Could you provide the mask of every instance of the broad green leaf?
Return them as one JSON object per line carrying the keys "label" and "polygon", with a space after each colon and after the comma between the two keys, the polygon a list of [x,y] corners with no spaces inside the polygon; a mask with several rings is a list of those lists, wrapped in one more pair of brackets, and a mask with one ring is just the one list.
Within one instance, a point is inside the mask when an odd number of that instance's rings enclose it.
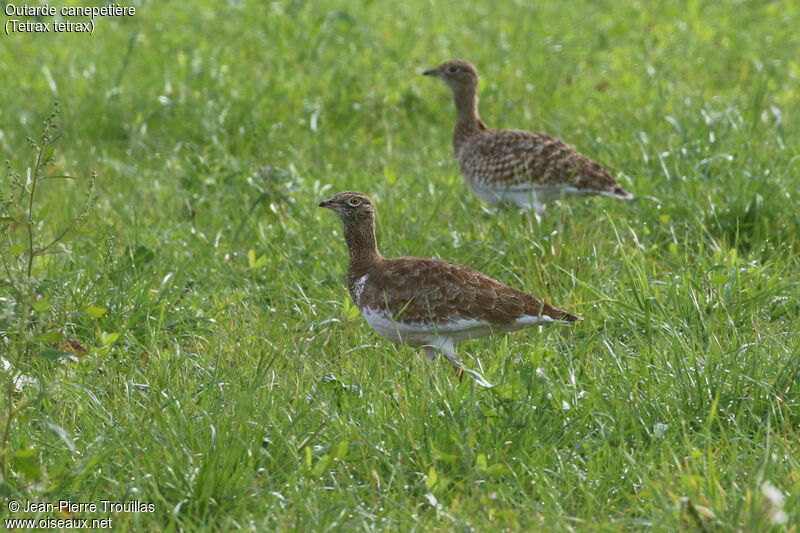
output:
{"label": "broad green leaf", "polygon": [[91,306],[87,306],[82,309],[82,312],[93,318],[99,318],[106,314],[107,309],[103,307]]}
{"label": "broad green leaf", "polygon": [[38,214],[38,219],[40,222],[45,219],[45,218],[49,212],[51,207],[51,203],[47,201],[44,205],[40,210]]}
{"label": "broad green leaf", "polygon": [[433,454],[434,458],[438,461],[449,463],[451,464],[454,463],[460,459],[460,456],[455,454],[450,454],[446,453],[436,450],[434,450]]}
{"label": "broad green leaf", "polygon": [[250,249],[248,252],[248,263],[251,268],[259,268],[264,266],[267,261],[266,256],[262,255],[256,258],[256,253],[254,249]]}
{"label": "broad green leaf", "polygon": [[55,148],[55,144],[50,144],[44,149],[42,161],[45,162],[49,161],[52,157],[53,157]]}
{"label": "broad green leaf", "polygon": [[41,334],[35,338],[36,342],[55,342],[61,340],[61,334],[57,331],[53,330]]}
{"label": "broad green leaf", "polygon": [[494,513],[494,518],[497,519],[512,520],[516,520],[519,514],[516,510],[512,509],[496,509]]}
{"label": "broad green leaf", "polygon": [[116,342],[119,337],[119,333],[111,333],[103,332],[101,336],[101,343],[103,347],[107,347],[112,345]]}
{"label": "broad green leaf", "polygon": [[710,280],[711,284],[723,284],[728,282],[731,278],[731,276],[727,274],[717,274],[713,276],[712,276]]}
{"label": "broad green leaf", "polygon": [[331,464],[333,460],[331,456],[326,454],[318,461],[314,468],[313,473],[314,477],[318,477],[327,471]]}
{"label": "broad green leaf", "polygon": [[360,313],[360,311],[356,305],[352,303],[351,299],[348,297],[346,297],[344,303],[344,309],[345,319],[352,320],[358,317]]}
{"label": "broad green leaf", "polygon": [[429,467],[429,472],[425,480],[425,485],[428,490],[432,490],[436,484],[438,480],[438,476],[433,466]]}
{"label": "broad green leaf", "polygon": [[512,475],[512,470],[508,467],[500,463],[496,463],[491,465],[490,465],[486,471],[489,476],[493,477],[497,477],[505,475]]}
{"label": "broad green leaf", "polygon": [[31,448],[24,448],[19,450],[18,450],[11,455],[16,459],[25,459],[37,456],[36,455],[36,450]]}
{"label": "broad green leaf", "polygon": [[333,447],[331,455],[336,459],[341,460],[346,456],[348,449],[348,441],[341,441]]}
{"label": "broad green leaf", "polygon": [[306,461],[306,465],[307,467],[311,467],[312,463],[312,452],[310,446],[306,446],[305,449]]}
{"label": "broad green leaf", "polygon": [[488,465],[486,455],[482,453],[476,457],[475,464],[476,469],[481,470],[486,470]]}
{"label": "broad green leaf", "polygon": [[41,298],[33,303],[32,307],[34,310],[39,312],[47,310],[51,307],[51,303],[49,299],[45,298]]}
{"label": "broad green leaf", "polygon": [[26,251],[26,246],[22,244],[19,244],[8,248],[8,253],[14,255],[22,253]]}
{"label": "broad green leaf", "polygon": [[15,452],[12,456],[12,462],[15,469],[26,477],[33,480],[39,480],[41,477],[41,467],[38,461],[36,449],[24,449]]}

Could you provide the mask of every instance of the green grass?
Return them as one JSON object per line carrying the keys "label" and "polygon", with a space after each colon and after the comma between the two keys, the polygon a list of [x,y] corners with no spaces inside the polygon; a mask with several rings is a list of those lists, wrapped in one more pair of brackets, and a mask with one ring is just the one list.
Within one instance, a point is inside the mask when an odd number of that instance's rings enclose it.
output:
{"label": "green grass", "polygon": [[[53,308],[33,317],[90,350],[78,360],[41,361],[32,350],[23,371],[41,380],[14,394],[31,399],[12,426],[8,453],[33,448],[34,462],[12,464],[0,490],[13,499],[153,502],[155,513],[79,514],[90,519],[111,516],[118,530],[514,530],[797,531],[800,520],[800,178],[800,9],[795,2],[644,2],[510,2],[490,8],[487,2],[201,2],[140,2],[135,18],[96,21],[95,35],[0,35],[0,152],[23,177],[34,156],[26,142],[59,100],[61,132],[50,173],[96,174],[97,201],[81,234],[36,263],[37,291],[53,300]],[[385,255],[435,256],[470,265],[585,317],[581,324],[470,341],[459,346],[462,358],[479,358],[493,389],[455,380],[449,366],[377,337],[357,314],[345,289],[346,253],[339,221],[316,203],[344,188],[364,191],[377,201],[379,246]],[[541,226],[527,212],[486,210],[467,190],[452,155],[453,106],[447,87],[418,73],[456,55],[479,66],[482,119],[489,125],[551,132],[612,169],[637,199],[629,203],[600,198],[552,206]],[[36,193],[52,206],[39,231],[50,238],[82,206],[86,188],[83,182],[49,180]],[[10,284],[0,278],[0,352],[8,342]],[[772,485],[784,495],[785,522],[768,496]],[[5,421],[9,398],[1,398],[0,423]],[[94,319],[84,306],[107,309]]]}

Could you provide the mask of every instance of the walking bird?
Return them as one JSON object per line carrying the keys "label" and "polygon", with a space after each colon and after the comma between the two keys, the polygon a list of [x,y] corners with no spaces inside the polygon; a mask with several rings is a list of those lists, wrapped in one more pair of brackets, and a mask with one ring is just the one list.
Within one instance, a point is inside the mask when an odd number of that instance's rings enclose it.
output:
{"label": "walking bird", "polygon": [[345,190],[318,205],[335,211],[343,223],[344,235],[350,257],[347,278],[350,295],[366,321],[379,335],[393,342],[424,348],[427,358],[432,359],[436,351],[440,352],[459,369],[460,365],[455,355],[454,345],[462,341],[498,333],[510,332],[532,326],[557,322],[575,322],[580,318],[532,296],[497,281],[472,268],[442,260],[411,257],[384,258],[378,250],[375,233],[376,212],[373,202],[365,194]]}
{"label": "walking bird", "polygon": [[488,129],[479,117],[477,92],[478,76],[476,68],[467,61],[456,59],[445,62],[435,69],[427,70],[423,74],[441,79],[452,89],[457,113],[457,120],[453,138],[455,155],[467,184],[474,193],[489,204],[512,203],[523,209],[535,209],[539,217],[544,216],[546,204],[561,197],[602,195],[628,200],[634,197],[622,188],[607,170],[562,141],[544,134],[526,131]]}

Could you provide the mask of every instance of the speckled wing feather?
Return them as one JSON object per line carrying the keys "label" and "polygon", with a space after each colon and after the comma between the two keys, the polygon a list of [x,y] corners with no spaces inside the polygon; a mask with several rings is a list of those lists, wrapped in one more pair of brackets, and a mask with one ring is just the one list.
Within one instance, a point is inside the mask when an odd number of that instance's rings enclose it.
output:
{"label": "speckled wing feather", "polygon": [[509,188],[523,189],[527,186],[558,187],[570,186],[587,193],[607,193],[623,197],[629,196],[607,170],[562,141],[544,134],[518,130],[487,130],[466,138],[456,154],[464,175],[480,186],[501,190]]}
{"label": "speckled wing feather", "polygon": [[466,319],[484,320],[490,324],[511,324],[520,317],[545,315],[555,320],[576,321],[577,317],[522,292],[498,282],[471,268],[441,260],[407,258],[385,259],[369,272],[369,281],[364,287],[359,299],[359,306],[389,311],[397,322],[433,321],[444,323]]}

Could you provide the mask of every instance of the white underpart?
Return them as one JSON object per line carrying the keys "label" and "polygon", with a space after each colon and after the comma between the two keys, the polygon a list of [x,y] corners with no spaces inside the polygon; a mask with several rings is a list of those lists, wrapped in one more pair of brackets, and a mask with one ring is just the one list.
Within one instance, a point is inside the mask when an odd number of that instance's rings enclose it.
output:
{"label": "white underpart", "polygon": [[365,286],[365,284],[368,278],[368,274],[365,274],[355,282],[353,293],[354,301],[358,307],[359,302]]}
{"label": "white underpart", "polygon": [[[598,194],[606,194],[599,191],[588,189],[581,189],[571,186],[553,186],[526,184],[503,187],[490,187],[475,185],[470,180],[466,181],[475,194],[490,205],[497,205],[505,203],[512,203],[521,209],[528,210],[534,209],[539,216],[543,215],[547,203],[563,198],[579,196],[588,196]],[[616,196],[612,192],[607,195]]]}
{"label": "white underpart", "polygon": [[364,308],[360,311],[368,324],[380,335],[395,343],[403,343],[415,347],[425,347],[428,358],[432,357],[431,349],[442,352],[451,362],[455,360],[454,345],[464,340],[477,338],[497,333],[502,333],[514,331],[530,326],[549,323],[556,321],[548,316],[538,316],[526,315],[509,324],[492,324],[486,321],[477,319],[460,319],[437,325],[424,321],[407,322],[395,321],[383,310],[371,308]]}

